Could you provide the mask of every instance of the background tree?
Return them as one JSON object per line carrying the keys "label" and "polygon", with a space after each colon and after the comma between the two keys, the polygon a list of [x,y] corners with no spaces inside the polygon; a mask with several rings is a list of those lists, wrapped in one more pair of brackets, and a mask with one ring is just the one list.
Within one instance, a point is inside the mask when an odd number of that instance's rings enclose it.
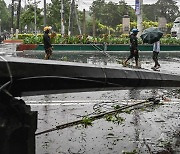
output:
{"label": "background tree", "polygon": [[[47,6],[47,24],[52,26],[55,31],[60,32],[61,26],[61,17],[60,13],[61,7],[61,1],[57,0],[52,0],[52,3]],[[72,1],[68,0],[65,0],[64,3],[64,19],[66,34],[67,32],[69,19],[70,3]]]}
{"label": "background tree", "polygon": [[11,22],[10,10],[8,10],[8,9],[5,2],[3,1],[5,0],[1,0],[0,3],[0,14],[1,24],[1,28],[2,32],[4,30],[10,31],[11,26],[10,22]]}
{"label": "background tree", "polygon": [[177,16],[178,17],[180,14],[179,9],[177,5],[176,4],[178,3],[173,0],[158,0],[155,4],[157,9],[156,10],[158,15],[166,18],[167,20],[167,22],[173,22]]}
{"label": "background tree", "polygon": [[173,22],[179,15],[180,17],[180,12],[178,6],[176,4],[178,3],[173,0],[158,0],[155,4],[149,5],[144,5],[143,7],[143,11],[145,15],[145,18],[148,20],[153,21],[157,21],[158,19],[158,17],[164,17],[166,18],[168,23],[171,22]]}
{"label": "background tree", "polygon": [[[35,28],[34,29],[35,25],[35,8],[34,4],[30,4],[26,6],[27,7],[23,9],[22,12],[21,18],[20,21],[21,27],[23,32],[24,30],[25,32],[25,27],[27,28],[27,32],[33,32]],[[37,30],[42,31],[43,29],[43,15],[41,15],[42,9],[38,8],[36,10],[36,16],[37,26]]]}
{"label": "background tree", "polygon": [[126,1],[122,0],[120,2],[119,0],[118,8],[118,12],[120,15],[121,19],[119,19],[121,24],[122,22],[122,18],[124,15],[128,15],[130,17],[130,21],[132,21],[132,22],[137,20],[137,18],[135,14],[135,11],[131,6],[127,5],[128,4],[124,2]]}
{"label": "background tree", "polygon": [[155,21],[154,22],[158,20],[158,17],[156,13],[155,6],[154,4],[150,5],[149,4],[145,4],[144,6],[143,4],[143,20],[151,21]]}
{"label": "background tree", "polygon": [[101,23],[104,25],[109,26],[113,28],[115,28],[118,24],[122,23],[122,19],[124,15],[129,15],[131,19],[131,21],[133,21],[137,18],[135,16],[134,9],[132,7],[128,6],[126,2],[124,1],[119,1],[118,5],[117,3],[110,2],[106,3],[105,0],[95,0],[97,1],[93,1],[92,6],[90,8],[91,13],[95,13],[96,19]]}

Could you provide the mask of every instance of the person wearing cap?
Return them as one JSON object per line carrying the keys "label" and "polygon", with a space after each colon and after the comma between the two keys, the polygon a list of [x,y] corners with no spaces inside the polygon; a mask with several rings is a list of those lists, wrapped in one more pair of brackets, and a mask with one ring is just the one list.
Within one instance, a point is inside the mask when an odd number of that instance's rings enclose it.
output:
{"label": "person wearing cap", "polygon": [[50,40],[50,36],[49,35],[51,28],[50,26],[46,26],[45,28],[44,26],[44,31],[43,40],[45,52],[45,58],[46,60],[49,59],[52,54],[52,46]]}
{"label": "person wearing cap", "polygon": [[128,58],[123,62],[123,65],[126,66],[129,59],[132,59],[134,56],[135,58],[136,67],[139,67],[138,62],[139,55],[138,50],[138,42],[137,35],[139,31],[137,30],[139,29],[132,29],[131,33],[130,34],[130,54]]}

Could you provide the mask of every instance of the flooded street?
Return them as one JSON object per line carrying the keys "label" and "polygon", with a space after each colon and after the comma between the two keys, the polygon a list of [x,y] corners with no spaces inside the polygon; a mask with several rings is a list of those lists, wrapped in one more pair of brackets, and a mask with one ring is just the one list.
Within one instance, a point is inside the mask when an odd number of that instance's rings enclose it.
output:
{"label": "flooded street", "polygon": [[[22,98],[29,106],[30,104],[33,111],[38,111],[38,128],[36,132],[37,133],[43,132],[36,135],[36,153],[39,154],[122,154],[120,153],[129,154],[127,153],[136,154],[157,154],[155,153],[164,154],[176,154],[180,153],[180,89],[168,88],[170,89],[136,89],[124,90],[104,91],[57,94],[24,97]],[[96,65],[110,65],[114,67],[122,67],[121,64],[118,64],[115,59],[124,60],[129,54],[128,52],[110,53],[111,58],[97,52],[89,53],[91,52],[64,52],[60,53],[56,51],[53,54],[52,59],[76,62],[90,63]],[[160,54],[159,61],[161,65],[160,71],[164,73],[168,73],[180,75],[180,54],[177,52],[162,52]],[[153,65],[152,57],[152,52],[144,52],[140,54],[141,67],[145,69],[150,69]],[[30,51],[32,52],[26,51],[23,54],[18,52],[18,56],[21,56],[29,58],[43,58],[45,52]],[[122,107],[128,107],[120,112],[113,114],[108,114],[100,118],[94,119],[93,120],[89,117],[95,116],[113,111]],[[62,128],[59,127],[60,125],[72,122],[78,120],[82,120],[80,124],[67,125],[66,127]],[[131,107],[127,106],[141,102],[145,103]],[[156,101],[146,101],[150,98],[154,98]],[[43,133],[46,129],[50,131],[47,133]],[[134,65],[133,61],[129,62]]]}

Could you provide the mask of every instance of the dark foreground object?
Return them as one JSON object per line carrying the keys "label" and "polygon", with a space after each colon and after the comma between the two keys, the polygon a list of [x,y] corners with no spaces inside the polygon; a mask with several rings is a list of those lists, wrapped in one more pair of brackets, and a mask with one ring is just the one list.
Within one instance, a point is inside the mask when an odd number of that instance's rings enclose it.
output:
{"label": "dark foreground object", "polygon": [[38,112],[30,111],[30,106],[25,105],[25,103],[23,100],[19,100],[14,98],[7,93],[1,90],[0,95],[0,154],[35,154],[35,132],[37,128],[37,113]]}
{"label": "dark foreground object", "polygon": [[140,69],[135,69],[118,67],[102,66],[98,66],[90,64],[67,62],[58,61],[23,58],[13,57],[4,57],[0,56],[0,83],[1,89],[6,89],[14,96],[36,95],[40,94],[53,93],[80,92],[91,91],[114,90],[136,88],[151,88],[176,87],[180,87],[180,76],[176,75],[169,74],[165,74],[160,72],[151,71]]}

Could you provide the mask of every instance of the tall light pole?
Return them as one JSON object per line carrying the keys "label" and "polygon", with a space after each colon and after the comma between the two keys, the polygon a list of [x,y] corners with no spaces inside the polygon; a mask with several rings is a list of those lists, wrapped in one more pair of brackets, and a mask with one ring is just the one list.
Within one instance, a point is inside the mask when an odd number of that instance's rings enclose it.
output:
{"label": "tall light pole", "polygon": [[17,24],[16,29],[19,29],[20,22],[20,18],[21,6],[21,0],[18,0],[18,4],[17,13]]}
{"label": "tall light pole", "polygon": [[21,5],[21,0],[13,0],[18,2],[17,13],[17,18],[16,31],[16,38],[18,38],[19,31],[20,23],[20,19]]}
{"label": "tall light pole", "polygon": [[72,27],[73,23],[73,17],[74,7],[75,3],[74,0],[72,0],[71,4],[70,5],[70,9],[69,20],[68,33],[69,37],[72,33],[72,31],[73,25]]}
{"label": "tall light pole", "polygon": [[77,11],[76,9],[75,0],[72,0],[70,7],[69,23],[68,30],[68,35],[70,36],[72,34],[73,30],[74,23],[74,19],[76,19],[76,20],[78,27],[80,35],[82,34],[81,29],[79,22]]}
{"label": "tall light pole", "polygon": [[14,0],[12,0],[11,9],[11,37],[13,37],[14,27],[13,20],[14,22]]}
{"label": "tall light pole", "polygon": [[46,25],[46,0],[44,0],[44,28]]}
{"label": "tall light pole", "polygon": [[83,9],[83,35],[87,34],[86,33],[86,17],[85,13],[86,13],[85,9]]}
{"label": "tall light pole", "polygon": [[1,18],[0,20],[0,38],[1,36]]}
{"label": "tall light pole", "polygon": [[140,37],[141,33],[142,35],[143,25],[143,19],[142,15],[143,13],[142,12],[143,0],[135,0],[135,7],[137,18],[137,28],[139,31],[139,32],[137,36],[138,37]]}
{"label": "tall light pole", "polygon": [[35,29],[34,28],[35,31],[35,35],[37,35],[37,9],[36,0],[34,0],[35,7],[34,12],[35,19],[34,17]]}
{"label": "tall light pole", "polygon": [[61,11],[60,9],[61,17],[61,31],[62,37],[65,33],[65,29],[64,22],[64,0],[61,0]]}

